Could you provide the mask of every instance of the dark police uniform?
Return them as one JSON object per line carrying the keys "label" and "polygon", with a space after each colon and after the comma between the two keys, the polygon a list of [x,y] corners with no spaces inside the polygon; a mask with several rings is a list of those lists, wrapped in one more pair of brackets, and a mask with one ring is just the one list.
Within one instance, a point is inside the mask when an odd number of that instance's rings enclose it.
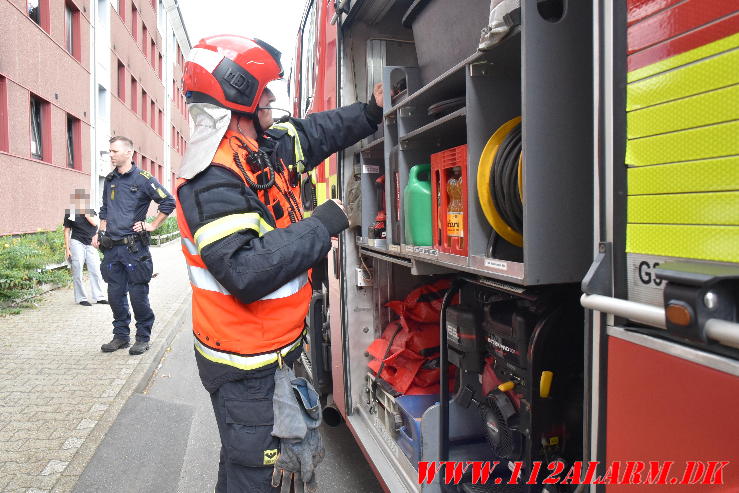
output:
{"label": "dark police uniform", "polygon": [[103,278],[108,283],[108,300],[114,315],[113,328],[114,337],[128,341],[130,331],[129,324],[131,319],[126,294],[130,292],[130,298],[136,321],[136,341],[148,342],[155,318],[148,301],[149,285],[153,270],[153,266],[146,233],[138,234],[133,231],[133,225],[139,221],[145,221],[148,208],[152,200],[159,204],[159,212],[170,215],[175,207],[175,201],[169,192],[149,173],[133,165],[127,173],[121,174],[115,169],[106,177],[103,193],[103,203],[99,215],[101,220],[107,220],[106,234],[112,241],[105,243],[112,243],[108,249],[101,245],[104,255],[101,269]]}

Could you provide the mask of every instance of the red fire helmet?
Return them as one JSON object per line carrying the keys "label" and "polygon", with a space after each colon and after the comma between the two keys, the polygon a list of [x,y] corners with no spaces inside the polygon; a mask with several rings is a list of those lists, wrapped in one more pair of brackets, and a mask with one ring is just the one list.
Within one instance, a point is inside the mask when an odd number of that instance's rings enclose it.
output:
{"label": "red fire helmet", "polygon": [[280,61],[281,53],[270,45],[260,40],[234,35],[217,35],[203,39],[191,50],[184,68],[183,88],[188,103],[210,103],[242,113],[253,114],[256,110],[260,97],[269,82],[282,78],[283,70]]}

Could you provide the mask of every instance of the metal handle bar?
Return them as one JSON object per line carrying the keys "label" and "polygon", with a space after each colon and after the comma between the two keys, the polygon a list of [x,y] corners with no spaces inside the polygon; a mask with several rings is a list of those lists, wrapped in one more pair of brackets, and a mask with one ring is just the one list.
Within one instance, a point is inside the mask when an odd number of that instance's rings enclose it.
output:
{"label": "metal handle bar", "polygon": [[[666,329],[665,312],[663,308],[611,297],[583,294],[581,298],[581,305],[585,308],[611,314],[662,329]],[[723,345],[732,347],[739,348],[739,324],[721,319],[709,319],[704,326],[705,333],[707,337]]]}

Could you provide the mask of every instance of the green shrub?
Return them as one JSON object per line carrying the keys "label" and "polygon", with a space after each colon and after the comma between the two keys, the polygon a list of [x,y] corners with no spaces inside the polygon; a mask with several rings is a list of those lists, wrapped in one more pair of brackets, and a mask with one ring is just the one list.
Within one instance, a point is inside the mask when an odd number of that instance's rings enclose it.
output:
{"label": "green shrub", "polygon": [[[173,235],[162,239],[161,236],[176,232],[180,232],[176,218],[172,217],[169,217],[163,221],[157,229],[151,233],[151,244],[156,245],[176,239],[178,235]],[[154,218],[148,218],[147,222],[151,223]]]}
{"label": "green shrub", "polygon": [[[177,221],[175,217],[171,217],[171,216],[166,219],[160,225],[156,230],[151,233],[153,237],[154,236],[163,235],[178,231],[179,229]],[[147,221],[149,223],[153,222],[154,218],[148,218]]]}
{"label": "green shrub", "polygon": [[56,231],[27,234],[13,237],[0,237],[0,304],[8,305],[38,293],[43,284],[63,285],[69,282],[70,276],[67,269],[45,270],[48,266],[64,262],[64,247],[63,230],[60,226]]}

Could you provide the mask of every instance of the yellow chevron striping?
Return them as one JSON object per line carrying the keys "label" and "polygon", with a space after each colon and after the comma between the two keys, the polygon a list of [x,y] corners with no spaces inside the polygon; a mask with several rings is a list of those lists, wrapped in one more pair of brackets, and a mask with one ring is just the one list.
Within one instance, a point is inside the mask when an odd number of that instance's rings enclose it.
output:
{"label": "yellow chevron striping", "polygon": [[627,226],[627,252],[644,254],[726,262],[739,262],[739,227],[731,226],[667,225],[631,224]]}
{"label": "yellow chevron striping", "polygon": [[729,157],[651,166],[631,168],[627,169],[628,191],[629,195],[640,194],[650,194],[696,192],[739,190],[739,156]]}
{"label": "yellow chevron striping", "polygon": [[[627,113],[627,138],[631,139],[670,132],[734,120],[739,120],[739,84],[733,86],[638,110]],[[735,70],[739,75],[739,64]]]}
{"label": "yellow chevron striping", "polygon": [[648,195],[628,196],[627,215],[627,222],[632,223],[714,225],[728,225],[735,226],[739,225],[739,191],[729,192]]}
{"label": "yellow chevron striping", "polygon": [[694,49],[668,58],[628,73],[627,78],[627,82],[632,82],[691,63],[734,48],[739,47],[739,32],[721,39],[717,40]]}

